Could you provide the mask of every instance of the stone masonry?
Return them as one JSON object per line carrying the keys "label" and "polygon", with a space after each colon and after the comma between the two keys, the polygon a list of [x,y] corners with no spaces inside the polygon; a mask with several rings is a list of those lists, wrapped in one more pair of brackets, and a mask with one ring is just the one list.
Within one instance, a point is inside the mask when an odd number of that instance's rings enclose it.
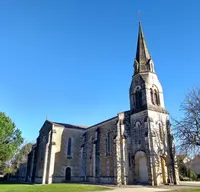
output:
{"label": "stone masonry", "polygon": [[153,61],[148,51],[140,22],[139,28],[137,48],[134,63],[134,70],[129,91],[130,105],[130,110],[118,113],[115,117],[89,127],[80,126],[49,121],[45,121],[40,131],[37,141],[28,157],[27,178],[27,182],[47,184],[58,182],[80,182],[107,183],[119,185],[138,184],[149,184],[155,186],[172,183],[179,184],[178,175],[178,171],[176,163],[175,150],[170,125],[168,113],[164,105],[164,100],[162,87],[156,74]]}

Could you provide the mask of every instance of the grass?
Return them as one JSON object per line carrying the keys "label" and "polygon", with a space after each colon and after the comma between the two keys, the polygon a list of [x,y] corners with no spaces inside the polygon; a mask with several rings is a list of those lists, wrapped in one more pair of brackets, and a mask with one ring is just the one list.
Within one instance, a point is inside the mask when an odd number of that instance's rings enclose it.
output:
{"label": "grass", "polygon": [[81,184],[60,184],[42,185],[35,185],[17,184],[0,184],[0,192],[83,192],[102,191],[109,190],[111,189],[106,187],[100,186],[91,185]]}
{"label": "grass", "polygon": [[[102,186],[83,184],[60,184],[42,185],[32,185],[17,183],[1,183],[0,181],[0,192],[87,192],[100,191],[111,190],[112,188]],[[200,192],[200,189],[186,189],[182,190],[178,190],[170,191],[171,192]],[[133,191],[135,191],[134,189]]]}

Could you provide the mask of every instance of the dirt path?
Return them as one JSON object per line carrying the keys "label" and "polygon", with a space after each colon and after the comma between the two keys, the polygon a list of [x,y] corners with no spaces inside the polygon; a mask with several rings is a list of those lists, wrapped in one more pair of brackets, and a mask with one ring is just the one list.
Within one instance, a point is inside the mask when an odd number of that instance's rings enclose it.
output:
{"label": "dirt path", "polygon": [[161,187],[155,188],[157,187],[151,187],[134,185],[129,187],[129,186],[124,187],[120,187],[113,190],[113,192],[161,192],[174,190],[189,189],[194,188],[192,189],[196,188],[200,189],[200,182],[180,182],[180,185],[172,186],[166,185]]}
{"label": "dirt path", "polygon": [[170,191],[170,189],[159,188],[155,188],[141,187],[135,187],[137,188],[131,187],[133,188],[119,188],[112,191],[113,192],[159,192]]}

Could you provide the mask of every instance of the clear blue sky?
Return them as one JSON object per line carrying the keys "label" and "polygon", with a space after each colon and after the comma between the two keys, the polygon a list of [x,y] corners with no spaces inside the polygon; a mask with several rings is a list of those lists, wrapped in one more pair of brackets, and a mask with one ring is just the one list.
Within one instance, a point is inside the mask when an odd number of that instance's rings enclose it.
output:
{"label": "clear blue sky", "polygon": [[133,71],[133,62],[135,55],[138,27],[138,10],[140,10],[143,28],[148,47],[155,64],[155,69],[163,86],[166,108],[174,118],[179,116],[179,107],[184,98],[185,93],[193,86],[199,86],[199,78],[200,64],[199,60],[200,50],[200,0],[191,1],[181,0],[151,0],[126,1],[106,0],[72,0],[47,0],[37,0],[33,1],[21,0],[0,1],[0,63],[1,67],[0,84],[0,111],[3,111],[13,119],[22,132],[27,141],[32,141],[38,136],[38,132],[47,116],[53,121],[84,125],[91,125],[114,116],[119,112],[129,109],[129,88]]}

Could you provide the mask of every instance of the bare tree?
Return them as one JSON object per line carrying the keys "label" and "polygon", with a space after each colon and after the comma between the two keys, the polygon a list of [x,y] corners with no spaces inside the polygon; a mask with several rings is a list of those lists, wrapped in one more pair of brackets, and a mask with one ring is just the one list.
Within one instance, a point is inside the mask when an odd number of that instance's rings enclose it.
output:
{"label": "bare tree", "polygon": [[187,153],[191,155],[192,154],[200,152],[200,88],[196,88],[192,90],[187,94],[183,103],[180,110],[183,112],[183,117],[179,120],[174,120],[174,133],[176,141],[177,146],[182,153]]}

